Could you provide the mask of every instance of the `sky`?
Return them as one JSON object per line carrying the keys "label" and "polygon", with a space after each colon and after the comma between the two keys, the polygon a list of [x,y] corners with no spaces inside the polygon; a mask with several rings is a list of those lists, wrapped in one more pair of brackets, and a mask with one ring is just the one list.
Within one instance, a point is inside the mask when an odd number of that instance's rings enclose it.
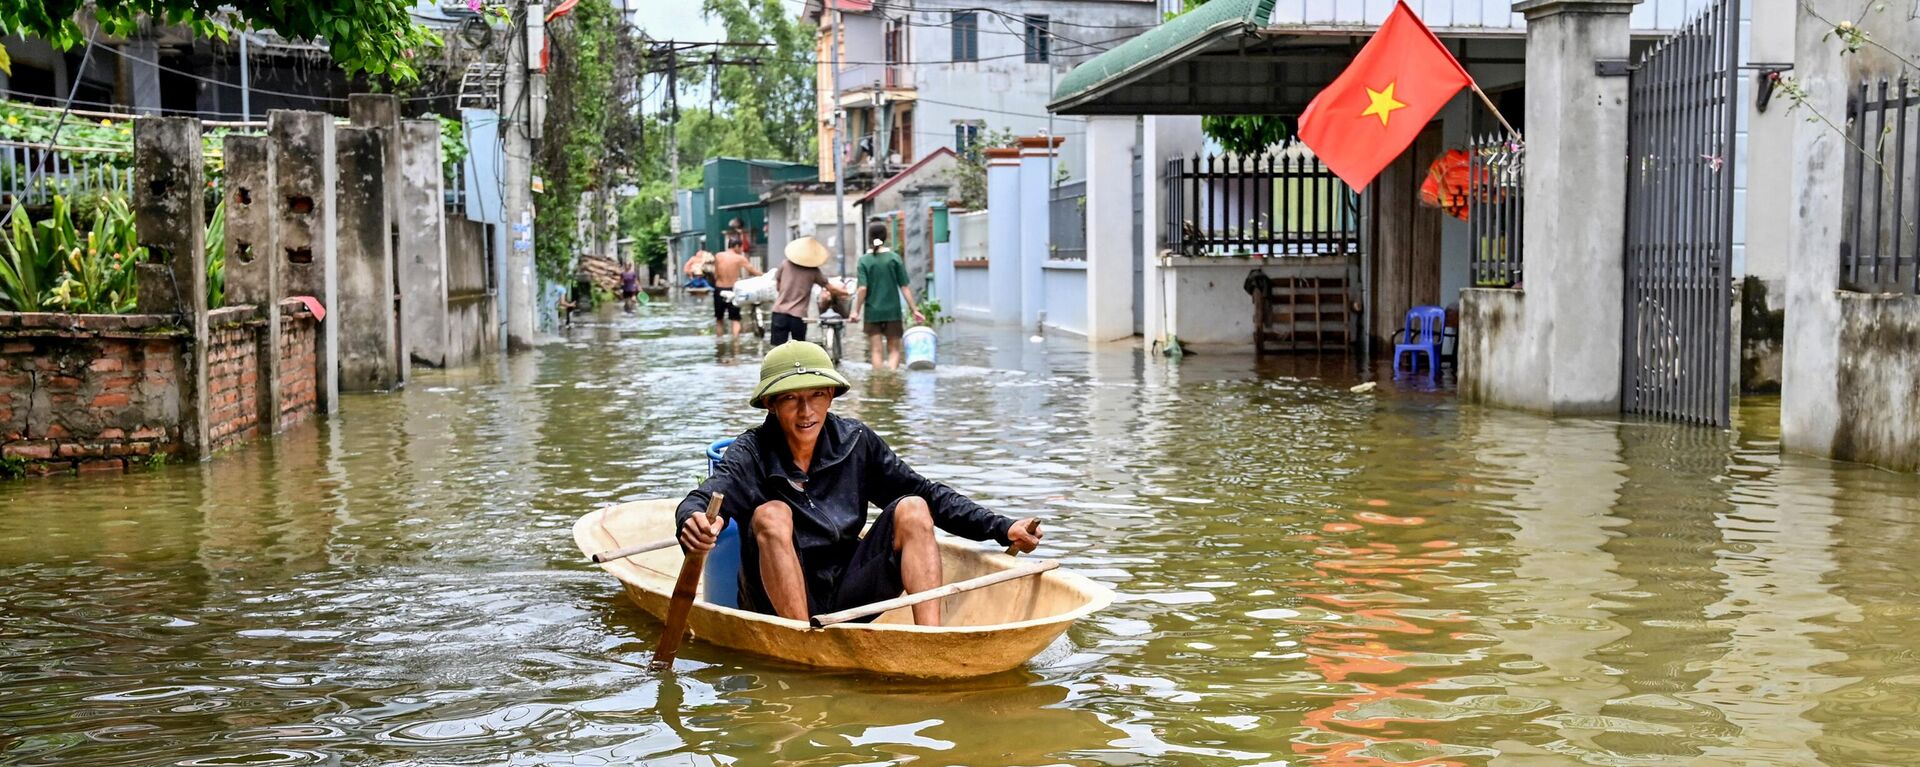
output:
{"label": "sky", "polygon": [[[628,0],[630,8],[638,9],[635,18],[637,25],[652,38],[665,40],[708,41],[721,39],[725,35],[718,22],[705,19],[701,12],[702,0]],[[682,106],[704,103],[704,88],[690,88],[682,91]],[[664,96],[649,82],[646,89],[654,97],[646,99],[645,108],[650,112],[660,108]]]}

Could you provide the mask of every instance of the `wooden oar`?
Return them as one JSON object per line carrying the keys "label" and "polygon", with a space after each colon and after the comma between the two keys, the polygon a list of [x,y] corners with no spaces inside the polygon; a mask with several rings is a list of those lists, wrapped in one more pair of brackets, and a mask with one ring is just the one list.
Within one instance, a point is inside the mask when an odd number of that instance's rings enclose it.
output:
{"label": "wooden oar", "polygon": [[934,600],[1016,579],[1037,575],[1056,568],[1058,560],[1045,560],[907,595],[900,597],[846,610],[812,617],[809,621],[813,627],[820,628]]}
{"label": "wooden oar", "polygon": [[[658,670],[670,667],[686,633],[688,617],[704,566],[706,551],[689,551],[685,557],[672,594],[664,632],[660,638],[650,665],[653,669]],[[718,519],[724,496],[722,492],[714,492],[705,513],[709,523]]]}
{"label": "wooden oar", "polygon": [[594,563],[599,564],[671,547],[678,544],[677,538],[669,538],[622,548],[603,551],[592,555],[589,559]]}

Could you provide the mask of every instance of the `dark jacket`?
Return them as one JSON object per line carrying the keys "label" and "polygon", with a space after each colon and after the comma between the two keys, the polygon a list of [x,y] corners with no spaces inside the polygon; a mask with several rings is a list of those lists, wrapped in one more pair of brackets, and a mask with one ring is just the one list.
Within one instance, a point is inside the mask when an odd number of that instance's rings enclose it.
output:
{"label": "dark jacket", "polygon": [[767,501],[783,501],[792,509],[795,545],[808,580],[808,595],[815,604],[831,594],[855,549],[870,505],[884,509],[902,497],[919,496],[928,503],[937,528],[973,540],[994,540],[1005,546],[1013,520],[988,510],[945,485],[925,479],[906,465],[876,433],[860,422],[828,414],[809,471],[801,472],[795,465],[778,422],[770,413],[762,425],[737,437],[710,478],[683,500],[676,511],[676,530],[694,513],[703,513],[714,491],[725,493],[721,514],[740,525],[743,607],[765,610],[764,589],[758,574],[758,550],[751,532],[753,511]]}

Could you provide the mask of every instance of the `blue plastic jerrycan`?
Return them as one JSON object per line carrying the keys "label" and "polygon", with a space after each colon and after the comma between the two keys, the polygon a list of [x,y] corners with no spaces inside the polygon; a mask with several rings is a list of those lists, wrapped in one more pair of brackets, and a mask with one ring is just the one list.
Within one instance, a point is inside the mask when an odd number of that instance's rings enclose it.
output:
{"label": "blue plastic jerrycan", "polygon": [[[728,520],[713,549],[709,552],[702,575],[705,586],[706,602],[720,606],[738,608],[740,604],[738,584],[741,565],[740,541],[737,524],[733,520]],[[714,441],[707,449],[710,476],[721,460],[725,450],[734,441],[733,437]]]}

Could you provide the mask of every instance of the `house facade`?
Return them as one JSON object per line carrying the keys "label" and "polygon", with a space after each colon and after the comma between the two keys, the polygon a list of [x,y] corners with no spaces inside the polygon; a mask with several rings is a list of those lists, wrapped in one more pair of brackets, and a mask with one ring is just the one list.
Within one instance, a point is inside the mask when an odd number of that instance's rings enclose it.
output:
{"label": "house facade", "polygon": [[[845,112],[843,161],[848,183],[855,188],[870,188],[941,148],[964,152],[970,143],[989,133],[1078,135],[1083,129],[1078,119],[1048,115],[1047,105],[1054,87],[1074,66],[1156,25],[1162,15],[1154,0],[1020,0],[962,9],[951,3],[907,2],[876,3],[865,0],[809,0],[802,15],[818,27],[819,93],[819,164],[822,180],[833,180],[836,105]],[[833,68],[835,39],[839,41],[839,70]]]}

